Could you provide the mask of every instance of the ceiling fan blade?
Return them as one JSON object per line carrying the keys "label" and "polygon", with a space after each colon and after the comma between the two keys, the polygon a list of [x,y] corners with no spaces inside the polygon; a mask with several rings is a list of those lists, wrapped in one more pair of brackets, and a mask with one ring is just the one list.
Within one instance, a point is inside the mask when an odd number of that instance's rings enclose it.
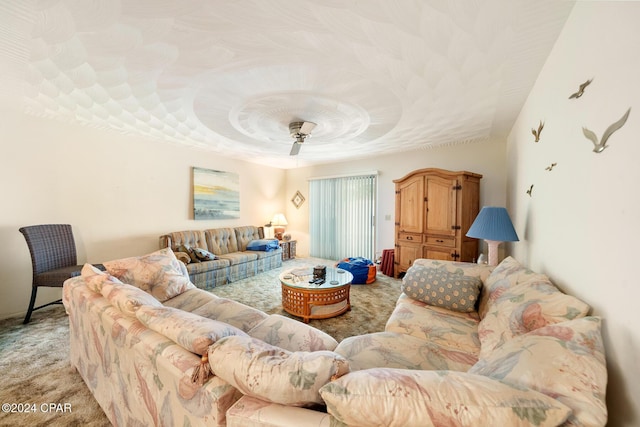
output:
{"label": "ceiling fan blade", "polygon": [[299,132],[302,134],[309,135],[316,126],[316,124],[312,122],[304,122],[301,127]]}
{"label": "ceiling fan blade", "polygon": [[294,142],[292,146],[292,148],[290,152],[290,155],[293,156],[297,155],[299,153],[301,146],[301,144],[300,143]]}

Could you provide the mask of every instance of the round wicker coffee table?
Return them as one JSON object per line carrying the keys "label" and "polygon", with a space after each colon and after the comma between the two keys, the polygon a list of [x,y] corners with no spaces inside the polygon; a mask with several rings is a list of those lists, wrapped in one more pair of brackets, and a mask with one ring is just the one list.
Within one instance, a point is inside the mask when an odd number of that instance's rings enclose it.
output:
{"label": "round wicker coffee table", "polygon": [[279,277],[282,288],[282,305],[284,310],[295,316],[302,317],[304,322],[308,323],[310,319],[323,319],[337,316],[350,310],[350,285],[354,276],[346,270],[327,267],[325,282],[321,284],[308,283],[313,277],[313,267],[307,268],[298,268],[282,272]]}

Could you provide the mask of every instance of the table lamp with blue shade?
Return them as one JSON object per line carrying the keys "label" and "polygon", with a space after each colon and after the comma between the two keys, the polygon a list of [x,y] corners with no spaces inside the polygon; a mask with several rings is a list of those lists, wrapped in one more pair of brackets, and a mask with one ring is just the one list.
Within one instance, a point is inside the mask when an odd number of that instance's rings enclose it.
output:
{"label": "table lamp with blue shade", "polygon": [[495,266],[498,262],[498,248],[499,244],[505,241],[520,241],[514,228],[506,208],[500,207],[489,207],[485,206],[481,210],[466,234],[467,237],[483,239],[487,242],[488,248],[488,265]]}

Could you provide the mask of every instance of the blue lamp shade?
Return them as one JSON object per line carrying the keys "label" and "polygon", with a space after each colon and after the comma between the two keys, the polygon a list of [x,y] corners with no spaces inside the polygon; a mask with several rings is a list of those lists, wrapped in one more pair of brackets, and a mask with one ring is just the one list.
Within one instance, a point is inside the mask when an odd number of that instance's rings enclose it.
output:
{"label": "blue lamp shade", "polygon": [[518,237],[506,208],[500,207],[483,207],[468,231],[465,236],[481,239],[501,242],[508,241],[519,241]]}

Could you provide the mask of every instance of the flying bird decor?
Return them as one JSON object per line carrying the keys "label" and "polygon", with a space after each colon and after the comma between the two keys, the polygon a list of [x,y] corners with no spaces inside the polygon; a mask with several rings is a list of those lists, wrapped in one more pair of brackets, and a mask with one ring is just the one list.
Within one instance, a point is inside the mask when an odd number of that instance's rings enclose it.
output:
{"label": "flying bird decor", "polygon": [[578,91],[570,95],[569,99],[576,99],[581,97],[584,93],[585,88],[591,83],[593,79],[589,79],[580,85]]}
{"label": "flying bird decor", "polygon": [[549,166],[545,168],[545,170],[550,171],[554,170],[552,169],[558,164],[554,162],[555,163],[553,163]]}
{"label": "flying bird decor", "polygon": [[606,144],[610,136],[624,125],[630,113],[630,107],[623,116],[616,122],[610,125],[605,131],[599,142],[595,133],[583,126],[583,133],[585,137],[592,141],[594,145],[593,152],[597,153],[601,153],[604,149],[608,147]]}
{"label": "flying bird decor", "polygon": [[534,186],[532,183],[530,187],[526,192],[531,198],[532,195],[532,191]]}
{"label": "flying bird decor", "polygon": [[541,132],[544,127],[544,122],[540,121],[537,131],[533,128],[531,130],[535,138],[534,142],[539,142]]}

